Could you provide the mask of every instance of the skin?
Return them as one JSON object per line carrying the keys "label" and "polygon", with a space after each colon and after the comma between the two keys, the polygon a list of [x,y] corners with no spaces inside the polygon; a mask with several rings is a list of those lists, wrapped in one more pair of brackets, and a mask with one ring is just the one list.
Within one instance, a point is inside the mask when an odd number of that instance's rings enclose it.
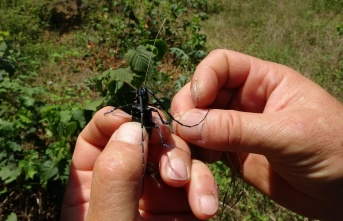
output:
{"label": "skin", "polygon": [[[153,129],[150,141],[145,129],[142,130],[140,123],[131,122],[131,117],[118,109],[112,114],[103,115],[112,107],[106,107],[95,114],[93,118],[81,133],[78,138],[72,160],[69,182],[66,189],[60,220],[66,221],[71,220],[140,220],[192,220],[207,219],[213,216],[218,208],[218,198],[217,187],[212,174],[205,164],[200,161],[191,159],[190,150],[187,144],[180,138],[171,134],[169,127],[160,124],[164,141],[174,148],[166,148],[161,145],[157,131]],[[143,172],[142,157],[142,136],[144,140],[144,158],[156,162],[159,168],[161,178],[156,178],[146,175],[144,179],[144,191],[142,192],[143,181],[142,176]],[[154,115],[154,122],[159,122],[159,118]]]}
{"label": "skin", "polygon": [[275,201],[289,209],[306,216],[319,219],[334,220],[342,220],[343,214],[343,105],[319,86],[291,68],[278,64],[262,60],[243,54],[226,50],[215,50],[210,53],[198,66],[190,82],[177,93],[172,101],[171,112],[180,121],[186,124],[192,125],[204,117],[208,108],[211,111],[199,127],[188,129],[177,124],[173,125],[175,133],[184,140],[198,147],[198,153],[204,160],[212,162],[220,159],[227,162],[229,154],[236,153],[236,161],[235,167],[242,178]]}

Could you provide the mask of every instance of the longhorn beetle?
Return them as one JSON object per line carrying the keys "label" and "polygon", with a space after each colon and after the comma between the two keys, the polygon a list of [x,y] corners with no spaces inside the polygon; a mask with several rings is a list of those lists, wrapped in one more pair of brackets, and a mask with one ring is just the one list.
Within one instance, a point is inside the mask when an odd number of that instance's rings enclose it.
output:
{"label": "longhorn beetle", "polygon": [[[132,121],[140,122],[142,130],[142,151],[143,169],[145,165],[143,139],[143,128],[144,126],[150,136],[152,128],[158,129],[159,138],[163,146],[168,148],[172,148],[172,146],[164,142],[162,135],[160,126],[154,122],[153,123],[152,117],[152,113],[155,112],[157,113],[162,123],[169,126],[170,122],[164,119],[161,115],[158,110],[163,110],[172,120],[181,125],[187,127],[194,127],[202,123],[208,114],[209,110],[206,114],[203,119],[196,124],[192,125],[187,125],[182,123],[174,118],[165,108],[160,100],[156,96],[154,92],[148,88],[144,86],[137,89],[135,100],[133,103],[128,104],[113,108],[109,111],[105,112],[105,114],[111,113],[117,109],[121,109],[127,107],[131,110]],[[149,98],[149,94],[155,99],[155,103],[150,103]],[[144,168],[143,171],[144,172]]]}
{"label": "longhorn beetle", "polygon": [[[131,103],[116,107],[104,113],[105,115],[113,112],[118,109],[127,109],[131,112],[132,120],[141,124],[142,132],[142,163],[143,173],[142,177],[143,181],[142,192],[143,193],[144,184],[145,168],[144,148],[143,131],[144,126],[150,137],[153,128],[158,129],[159,138],[162,145],[167,148],[172,148],[172,146],[164,142],[160,126],[154,122],[153,123],[152,116],[153,112],[157,113],[158,116],[162,123],[163,124],[168,125],[171,123],[167,120],[163,119],[159,111],[160,109],[164,112],[169,116],[171,120],[181,125],[182,126],[191,128],[197,126],[203,122],[207,116],[210,110],[208,110],[205,116],[197,123],[193,125],[187,125],[175,119],[166,109],[159,98],[155,94],[152,90],[145,86],[145,84],[151,61],[151,55],[149,58],[147,69],[145,75],[144,86],[140,87],[136,90],[136,95],[133,102]],[[228,189],[224,195],[222,205],[222,213],[220,219],[222,219],[223,211],[228,204],[231,204],[225,202],[228,193]],[[235,193],[236,187],[236,178],[233,172],[231,183]],[[166,20],[164,20],[158,32],[154,41],[154,47],[157,38]],[[232,206],[237,203],[242,195],[243,194],[239,193],[237,199]],[[150,102],[150,95],[156,102]],[[127,82],[130,86],[134,88],[132,85]],[[148,161],[148,165],[152,163]],[[151,165],[154,167],[156,165]],[[236,195],[236,193],[233,194]]]}
{"label": "longhorn beetle", "polygon": [[[140,87],[136,90],[136,95],[134,99],[134,102],[114,108],[104,113],[105,115],[113,112],[118,109],[127,108],[131,112],[132,120],[133,121],[141,123],[142,133],[142,153],[143,175],[143,186],[144,184],[145,166],[144,151],[143,128],[144,126],[150,137],[153,128],[157,128],[161,144],[165,147],[172,148],[172,146],[164,142],[160,126],[154,122],[153,123],[152,116],[153,112],[157,113],[160,120],[161,120],[162,124],[169,125],[170,123],[169,121],[164,119],[159,112],[160,109],[165,112],[169,116],[171,120],[183,126],[188,127],[194,127],[202,123],[207,116],[209,111],[206,114],[203,119],[196,124],[192,125],[187,125],[182,123],[174,118],[166,109],[162,103],[157,97],[154,92],[145,86],[145,84],[149,70],[151,61],[151,57],[150,55],[145,75],[144,86]],[[154,47],[157,38],[161,31],[166,19],[165,19],[162,24],[155,38],[153,45]],[[156,102],[150,102],[150,95]],[[134,88],[131,84],[127,83],[132,87]]]}

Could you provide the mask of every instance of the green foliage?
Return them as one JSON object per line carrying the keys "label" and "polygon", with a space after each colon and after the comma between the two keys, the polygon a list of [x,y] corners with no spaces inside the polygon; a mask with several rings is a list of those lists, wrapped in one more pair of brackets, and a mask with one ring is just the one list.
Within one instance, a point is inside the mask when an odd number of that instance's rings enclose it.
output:
{"label": "green foliage", "polygon": [[[166,52],[167,52],[168,48],[167,44],[164,40],[160,39],[156,39],[152,40],[145,39],[140,42],[140,45],[143,45],[147,48],[145,49],[149,51],[153,54],[149,54],[149,58],[154,58],[154,59],[156,62],[161,61]],[[144,71],[148,70],[147,69],[147,67],[145,67]]]}
{"label": "green foliage", "polygon": [[[148,80],[146,83],[149,87],[155,84],[164,88],[171,79],[169,75],[158,70],[166,56],[172,63],[185,69],[194,69],[195,63],[204,56],[205,35],[200,34],[200,22],[206,18],[206,1],[201,0],[173,2],[169,1],[134,1],[130,0],[110,1],[83,1],[82,5],[77,5],[82,13],[78,15],[83,27],[77,27],[71,20],[66,20],[66,26],[53,23],[56,10],[68,6],[68,1],[0,1],[0,133],[5,136],[0,136],[0,199],[7,202],[3,207],[4,215],[0,214],[2,220],[22,219],[27,208],[22,208],[19,203],[15,208],[15,213],[11,213],[15,200],[26,201],[33,195],[54,199],[58,196],[53,208],[46,208],[47,213],[57,207],[57,212],[63,187],[67,182],[72,151],[77,136],[90,118],[91,114],[105,104],[113,104],[117,105],[132,102],[136,92],[132,87],[142,86],[147,73]],[[48,69],[49,66],[59,68],[74,59],[81,60],[90,57],[97,57],[92,71],[103,73],[88,81],[89,88],[101,93],[93,103],[87,98],[78,103],[86,93],[79,89],[80,84],[71,87],[55,86],[59,76],[55,74],[56,70]],[[125,54],[126,63],[114,69],[109,68],[107,61],[115,57],[119,59]],[[168,45],[179,49],[187,59],[169,52]],[[160,18],[167,19],[158,40],[155,39],[162,22]],[[9,199],[7,195],[15,191],[18,195]],[[40,216],[37,210],[33,210],[31,217]],[[61,15],[65,20],[70,12]],[[81,70],[78,66],[72,70]],[[170,89],[164,89],[170,95]],[[62,34],[69,32],[65,38]],[[184,78],[179,84],[186,82]],[[169,88],[174,88],[171,82]],[[94,44],[96,48],[90,48]]]}
{"label": "green foliage", "polygon": [[41,1],[34,1],[19,0],[15,1],[0,1],[0,23],[1,31],[10,31],[10,43],[14,42],[17,44],[24,44],[28,42],[33,42],[37,40],[40,36],[42,32],[40,21],[37,13],[41,6]]}
{"label": "green foliage", "polygon": [[[160,33],[160,38],[164,39],[167,45],[172,45],[181,49],[191,56],[193,63],[204,57],[196,57],[197,51],[203,51],[206,40],[206,36],[200,33],[201,27],[200,22],[208,17],[205,12],[207,6],[205,1],[180,1],[176,3],[167,0],[159,1],[151,1],[147,0],[141,1],[134,1],[122,0],[113,2],[103,1],[95,3],[89,3],[89,10],[93,12],[88,14],[84,19],[90,24],[90,30],[97,33],[92,40],[111,45],[116,45],[118,49],[125,52],[129,49],[139,45],[145,45],[148,43],[152,45],[152,40],[145,40],[141,41],[140,39],[154,39],[162,23],[162,20],[166,19],[162,33]],[[158,61],[161,57],[159,54],[156,59]],[[156,41],[157,46],[160,42]],[[103,10],[98,10],[100,8]]]}
{"label": "green foliage", "polygon": [[338,25],[337,24],[336,28],[338,35],[341,36],[343,35],[343,23]]}
{"label": "green foliage", "polygon": [[23,179],[25,182],[25,188],[32,188],[36,182],[40,183],[43,187],[46,186],[49,180],[59,179],[65,182],[68,172],[70,154],[69,153],[71,138],[77,134],[85,125],[85,121],[82,110],[75,107],[70,110],[63,110],[66,105],[55,105],[51,106],[45,103],[41,100],[37,100],[38,95],[43,93],[48,94],[46,89],[38,87],[34,88],[27,86],[24,81],[28,78],[20,77],[10,78],[7,72],[2,71],[0,86],[1,109],[0,118],[0,133],[7,136],[1,137],[0,174],[0,178],[6,183],[10,183],[18,179]]}
{"label": "green foliage", "polygon": [[[0,136],[0,186],[7,187],[1,190],[0,197],[5,197],[7,192],[11,192],[14,185],[20,186],[20,191],[27,192],[47,189],[49,184],[66,184],[68,179],[71,155],[71,150],[77,135],[86,124],[86,120],[81,105],[73,103],[63,102],[46,88],[41,86],[33,86],[28,83],[33,81],[38,76],[31,72],[23,73],[22,70],[28,70],[31,68],[23,67],[21,54],[8,49],[6,43],[2,42],[0,61],[1,61],[0,72],[0,134],[4,136]],[[59,104],[49,103],[53,97],[57,98]],[[10,213],[5,220],[9,220],[13,219],[14,215]],[[52,190],[50,193],[55,194],[56,190]],[[26,67],[29,63],[24,64]]]}
{"label": "green foliage", "polygon": [[129,50],[126,55],[127,61],[132,71],[138,73],[144,73],[147,71],[150,59],[154,56],[153,52],[148,51],[147,48],[141,45],[134,50]]}
{"label": "green foliage", "polygon": [[119,68],[115,70],[107,70],[102,73],[102,75],[93,79],[94,84],[99,92],[102,94],[102,98],[89,104],[86,108],[90,110],[94,110],[98,109],[106,104],[110,104],[121,105],[131,103],[136,95],[136,91],[135,88],[141,87],[146,75],[150,75],[156,73],[155,63],[156,59],[161,60],[166,51],[166,44],[163,40],[159,39],[157,44],[148,44],[152,41],[148,40],[141,41],[145,45],[140,45],[135,49],[129,49],[125,56],[127,61],[128,67],[123,68]]}
{"label": "green foliage", "polygon": [[11,214],[5,215],[4,218],[3,216],[1,220],[4,221],[17,221],[18,219],[17,215],[13,212],[9,213]]}

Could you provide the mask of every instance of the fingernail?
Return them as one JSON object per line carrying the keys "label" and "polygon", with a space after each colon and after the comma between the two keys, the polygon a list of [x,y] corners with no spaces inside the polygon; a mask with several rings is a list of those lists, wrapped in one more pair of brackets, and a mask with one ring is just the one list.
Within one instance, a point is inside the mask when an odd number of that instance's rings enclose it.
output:
{"label": "fingernail", "polygon": [[218,209],[218,202],[216,198],[211,194],[207,194],[209,195],[205,195],[201,196],[200,201],[200,211],[205,214],[208,215],[212,215],[216,213]]}
{"label": "fingernail", "polygon": [[177,111],[173,116],[173,117],[175,120],[179,120],[180,116],[180,115]]}
{"label": "fingernail", "polygon": [[[144,128],[141,128],[141,126],[139,123],[133,122],[129,122],[124,124],[123,124],[116,130],[111,139],[128,143],[135,144],[141,144],[142,140],[143,138],[143,141],[146,133]],[[143,136],[142,138],[142,134],[143,132]]]}
{"label": "fingernail", "polygon": [[198,81],[196,78],[193,82],[192,80],[191,89],[191,94],[193,98],[193,101],[196,101],[196,104],[198,104],[200,99],[199,92],[199,88]]}
{"label": "fingernail", "polygon": [[131,114],[130,116],[129,114],[125,112],[120,110],[121,111],[115,111],[111,114],[114,116],[117,116],[125,118],[131,118]]}
{"label": "fingernail", "polygon": [[[202,132],[203,122],[201,122],[204,118],[206,115],[208,111],[206,110],[200,110],[196,109],[198,110],[192,110],[188,112],[183,115],[181,123],[185,125],[191,126],[193,127],[189,127],[181,126],[181,134],[187,138],[194,140],[202,140],[203,137]],[[200,125],[195,125],[198,124]]]}
{"label": "fingernail", "polygon": [[188,179],[188,170],[184,161],[180,158],[171,158],[169,161],[167,168],[166,174],[170,179],[175,180],[184,180]]}

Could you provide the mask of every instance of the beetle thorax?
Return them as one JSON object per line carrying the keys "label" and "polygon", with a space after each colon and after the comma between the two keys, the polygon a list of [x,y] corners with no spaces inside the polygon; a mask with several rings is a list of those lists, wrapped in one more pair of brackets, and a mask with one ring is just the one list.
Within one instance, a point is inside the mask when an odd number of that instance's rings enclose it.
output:
{"label": "beetle thorax", "polygon": [[149,102],[149,98],[148,89],[145,87],[141,87],[137,89],[137,91],[138,99],[141,104],[141,105],[148,104]]}

